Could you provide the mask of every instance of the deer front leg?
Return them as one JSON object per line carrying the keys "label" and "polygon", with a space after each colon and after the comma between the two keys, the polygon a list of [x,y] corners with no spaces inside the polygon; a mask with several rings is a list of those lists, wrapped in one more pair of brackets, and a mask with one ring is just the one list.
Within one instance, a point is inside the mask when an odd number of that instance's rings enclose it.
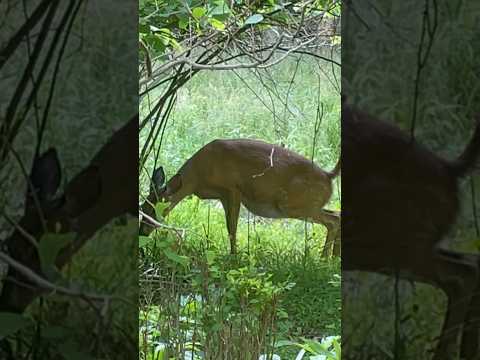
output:
{"label": "deer front leg", "polygon": [[225,212],[226,221],[227,229],[229,234],[231,254],[234,255],[237,253],[236,244],[236,234],[238,222],[240,206],[240,194],[236,192],[229,192],[225,197],[221,199],[221,202]]}

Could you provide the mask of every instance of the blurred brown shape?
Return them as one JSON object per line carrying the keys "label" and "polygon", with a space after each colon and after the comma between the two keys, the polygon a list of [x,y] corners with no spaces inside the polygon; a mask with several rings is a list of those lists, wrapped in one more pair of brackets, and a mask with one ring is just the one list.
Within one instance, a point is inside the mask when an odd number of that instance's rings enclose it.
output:
{"label": "blurred brown shape", "polygon": [[433,285],[443,290],[448,298],[448,306],[442,330],[434,356],[435,360],[454,358],[452,354],[456,352],[458,339],[461,335],[461,354],[464,359],[478,359],[480,310],[479,256],[442,249],[439,245],[456,220],[459,210],[458,184],[460,179],[472,172],[480,156],[480,126],[478,122],[472,138],[462,154],[455,160],[451,161],[441,158],[416,142],[395,126],[373,118],[367,114],[349,106],[342,100],[342,151],[343,155],[342,184],[342,267],[345,271],[356,270],[394,275]]}

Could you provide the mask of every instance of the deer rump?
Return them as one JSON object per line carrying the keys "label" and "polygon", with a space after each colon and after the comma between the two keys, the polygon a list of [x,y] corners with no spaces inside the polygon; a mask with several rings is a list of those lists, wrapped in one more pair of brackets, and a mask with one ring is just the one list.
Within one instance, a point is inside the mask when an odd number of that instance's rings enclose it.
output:
{"label": "deer rump", "polygon": [[[418,246],[430,249],[448,232],[455,220],[459,208],[458,193],[458,178],[454,170],[454,164],[437,156],[416,142],[411,142],[409,137],[397,128],[383,121],[372,119],[364,113],[344,107],[342,111],[342,118],[343,184],[343,211],[342,234],[344,247],[355,246],[380,248],[387,250],[389,255],[396,258],[399,250],[412,249]],[[343,254],[344,268],[354,266],[359,259],[354,255],[351,259],[348,252]],[[420,242],[414,239],[421,237]]]}
{"label": "deer rump", "polygon": [[478,281],[479,260],[477,255],[457,253],[440,247],[441,242],[454,223],[459,211],[458,186],[459,180],[475,168],[480,154],[480,128],[478,123],[472,138],[460,157],[449,161],[438,156],[412,140],[399,129],[385,122],[373,119],[369,115],[342,103],[342,214],[342,269],[367,271],[394,275],[398,270],[400,275],[439,287],[445,292],[448,298],[448,309],[434,359],[452,359],[450,351],[455,347],[463,325],[462,354],[466,359],[476,359],[478,354],[480,311],[480,289]]}
{"label": "deer rump", "polygon": [[[226,223],[229,235],[232,255],[236,253],[236,234],[240,207],[241,203],[254,214],[269,218],[290,218],[308,220],[322,224],[327,228],[327,237],[322,256],[329,256],[332,249],[334,255],[338,255],[340,250],[339,242],[334,242],[340,222],[340,215],[334,212],[322,209],[332,195],[332,179],[337,176],[340,170],[340,158],[333,172],[324,171],[306,158],[282,147],[256,140],[236,139],[234,140],[214,140],[195,153],[168,182],[164,185],[165,176],[162,168],[156,169],[152,180],[153,186],[146,201],[141,207],[143,212],[150,216],[153,212],[151,207],[144,206],[159,201],[171,202],[169,206],[164,212],[164,217],[183,199],[192,194],[202,199],[220,199],[225,211]],[[144,222],[140,228],[140,233],[147,234],[151,231]]]}

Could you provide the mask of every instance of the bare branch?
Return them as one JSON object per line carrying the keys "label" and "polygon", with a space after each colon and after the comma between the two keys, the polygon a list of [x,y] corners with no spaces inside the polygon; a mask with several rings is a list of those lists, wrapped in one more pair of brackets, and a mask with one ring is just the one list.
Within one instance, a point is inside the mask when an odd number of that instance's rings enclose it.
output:
{"label": "bare branch", "polygon": [[107,295],[101,295],[94,293],[90,293],[72,289],[60,285],[56,285],[33,271],[29,268],[20,263],[5,253],[0,251],[0,259],[6,263],[27,278],[34,284],[40,288],[67,296],[75,297],[97,301],[106,302],[112,300],[120,300],[127,303],[132,304],[128,299],[122,297]]}
{"label": "bare branch", "polygon": [[172,64],[172,66],[184,63],[189,65],[192,69],[207,70],[230,70],[237,69],[258,68],[263,69],[271,67],[281,62],[290,54],[307,45],[316,39],[313,38],[296,46],[286,51],[278,58],[268,63],[268,61],[273,55],[278,48],[279,43],[271,49],[266,57],[260,60],[250,63],[228,64],[223,65],[203,64],[197,63],[187,58],[183,58],[179,59]]}

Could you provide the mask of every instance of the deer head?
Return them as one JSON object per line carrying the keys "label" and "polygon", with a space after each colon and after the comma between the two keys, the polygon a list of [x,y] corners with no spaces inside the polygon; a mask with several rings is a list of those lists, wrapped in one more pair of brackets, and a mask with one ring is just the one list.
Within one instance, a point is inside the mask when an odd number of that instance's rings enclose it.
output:
{"label": "deer head", "polygon": [[[27,195],[27,199],[24,216],[19,221],[15,231],[5,242],[11,257],[36,272],[41,273],[39,257],[36,248],[30,240],[38,241],[45,232],[75,232],[76,236],[71,244],[60,251],[55,262],[59,268],[66,264],[72,257],[95,232],[115,217],[128,213],[136,215],[138,211],[138,193],[133,190],[138,189],[138,177],[134,175],[138,172],[138,154],[130,149],[138,148],[138,113],[128,123],[118,130],[96,154],[88,165],[67,184],[62,195],[53,195],[57,192],[61,174],[58,158],[54,150],[49,150],[34,161],[30,178],[32,185],[31,195]],[[19,280],[6,282],[0,297],[0,311],[22,311],[42,290],[34,286],[24,286],[29,281],[14,269],[9,268],[9,278]],[[32,236],[25,237],[25,231]],[[30,201],[36,197],[40,201]]]}

